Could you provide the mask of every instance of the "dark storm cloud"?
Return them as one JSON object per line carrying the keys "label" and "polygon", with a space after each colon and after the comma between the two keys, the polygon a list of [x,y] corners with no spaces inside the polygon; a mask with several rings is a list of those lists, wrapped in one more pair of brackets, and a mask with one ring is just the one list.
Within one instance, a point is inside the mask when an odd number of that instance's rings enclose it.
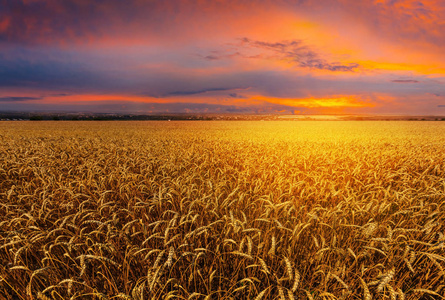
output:
{"label": "dark storm cloud", "polygon": [[18,102],[25,101],[36,100],[40,100],[44,98],[40,97],[0,97],[0,102]]}
{"label": "dark storm cloud", "polygon": [[[294,40],[277,42],[273,43],[255,40],[245,37],[241,39],[241,46],[249,48],[249,47],[258,48],[274,53],[270,58],[286,59],[290,59],[296,63],[299,67],[310,68],[333,71],[343,71],[341,72],[353,71],[359,67],[359,64],[355,63],[343,64],[336,62],[329,62],[321,57],[321,54],[307,46],[300,40]],[[265,53],[265,57],[269,56]]]}

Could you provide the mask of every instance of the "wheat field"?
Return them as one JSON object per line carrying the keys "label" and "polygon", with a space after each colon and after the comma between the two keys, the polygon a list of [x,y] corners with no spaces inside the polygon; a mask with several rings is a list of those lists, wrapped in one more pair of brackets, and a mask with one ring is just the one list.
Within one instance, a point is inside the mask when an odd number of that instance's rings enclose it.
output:
{"label": "wheat field", "polygon": [[338,121],[216,122],[50,122],[0,122],[0,299],[365,299],[445,299],[445,236],[445,122],[372,122]]}

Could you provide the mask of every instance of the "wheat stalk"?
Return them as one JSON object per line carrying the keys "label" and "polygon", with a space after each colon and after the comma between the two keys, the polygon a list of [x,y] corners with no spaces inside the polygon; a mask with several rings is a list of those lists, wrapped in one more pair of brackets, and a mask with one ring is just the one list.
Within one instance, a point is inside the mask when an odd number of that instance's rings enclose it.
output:
{"label": "wheat stalk", "polygon": [[261,300],[268,289],[267,287],[266,289],[265,289],[258,294],[254,299],[255,300]]}
{"label": "wheat stalk", "polygon": [[371,295],[367,285],[366,284],[362,278],[360,278],[361,283],[364,291],[364,295],[363,300],[372,300],[372,295]]}
{"label": "wheat stalk", "polygon": [[387,273],[383,275],[379,282],[377,289],[377,292],[381,292],[386,285],[391,281],[394,276],[395,272],[394,268],[393,268],[387,272]]}

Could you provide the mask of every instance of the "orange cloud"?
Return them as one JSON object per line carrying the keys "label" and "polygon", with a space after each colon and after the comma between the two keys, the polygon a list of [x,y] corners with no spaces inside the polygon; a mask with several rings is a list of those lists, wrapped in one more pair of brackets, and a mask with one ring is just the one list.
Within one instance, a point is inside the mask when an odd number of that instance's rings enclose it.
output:
{"label": "orange cloud", "polygon": [[322,98],[303,98],[299,99],[285,98],[279,98],[260,96],[255,96],[248,99],[253,103],[260,101],[284,105],[297,107],[316,108],[325,108],[348,107],[373,107],[376,105],[373,103],[362,99],[358,96],[352,95],[345,96],[337,96]]}
{"label": "orange cloud", "polygon": [[428,75],[445,75],[445,65],[432,64],[428,63],[421,64],[405,62],[397,63],[398,62],[378,61],[361,61],[360,64],[366,69],[378,70],[395,71],[402,71],[400,72],[406,71],[415,72],[419,74]]}

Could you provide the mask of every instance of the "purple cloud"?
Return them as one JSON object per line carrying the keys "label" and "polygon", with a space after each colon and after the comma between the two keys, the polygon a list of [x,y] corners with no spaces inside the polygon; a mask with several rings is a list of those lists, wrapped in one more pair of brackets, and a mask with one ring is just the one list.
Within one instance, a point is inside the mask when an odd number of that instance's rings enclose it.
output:
{"label": "purple cloud", "polygon": [[407,80],[403,79],[399,79],[395,80],[391,80],[391,82],[398,83],[419,83],[419,81],[418,80],[406,79]]}
{"label": "purple cloud", "polygon": [[[248,48],[259,48],[274,53],[271,58],[286,59],[290,59],[296,63],[299,67],[333,71],[333,72],[340,71],[344,72],[353,71],[361,65],[357,63],[342,64],[337,62],[329,62],[322,58],[320,54],[306,45],[305,46],[301,40],[294,40],[275,42],[274,43],[255,40],[245,37],[241,39],[241,47]],[[269,54],[265,54],[266,58]]]}
{"label": "purple cloud", "polygon": [[44,99],[41,97],[0,97],[0,102],[18,102],[34,100],[39,100]]}

